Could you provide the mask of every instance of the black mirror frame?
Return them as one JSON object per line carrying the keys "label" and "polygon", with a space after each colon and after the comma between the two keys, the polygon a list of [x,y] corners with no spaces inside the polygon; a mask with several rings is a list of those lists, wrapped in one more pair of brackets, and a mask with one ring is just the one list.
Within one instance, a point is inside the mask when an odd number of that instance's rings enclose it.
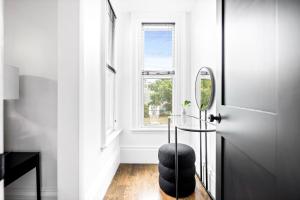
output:
{"label": "black mirror frame", "polygon": [[[195,80],[195,100],[198,107],[200,111],[202,111],[209,110],[211,107],[213,103],[215,94],[215,82],[213,73],[211,69],[207,67],[203,67],[199,69]],[[204,69],[209,72],[210,77],[212,82],[212,88],[211,92],[210,99],[209,103],[206,109],[202,110],[201,109],[201,105],[198,104],[201,102],[198,102],[197,95],[197,82],[198,78],[200,75],[201,70],[202,70]]]}

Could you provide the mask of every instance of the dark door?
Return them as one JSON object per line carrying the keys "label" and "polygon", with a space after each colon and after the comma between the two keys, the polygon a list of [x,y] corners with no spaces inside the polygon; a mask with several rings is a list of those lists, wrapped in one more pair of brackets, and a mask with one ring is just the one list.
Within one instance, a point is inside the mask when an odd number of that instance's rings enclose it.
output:
{"label": "dark door", "polygon": [[218,0],[218,19],[220,38],[220,64],[217,69],[217,111],[222,115],[223,119],[217,127],[217,200],[274,200],[300,200],[300,194],[300,1],[294,0]]}
{"label": "dark door", "polygon": [[217,200],[271,200],[276,199],[276,143],[278,110],[277,103],[277,76],[276,43],[276,0],[221,0],[218,1],[220,31],[222,38],[220,43],[222,47],[221,58],[217,73],[217,112],[221,114],[223,119],[217,128]]}
{"label": "dark door", "polygon": [[278,84],[278,123],[277,146],[277,182],[278,200],[300,200],[300,0],[278,0],[277,12],[278,20]]}

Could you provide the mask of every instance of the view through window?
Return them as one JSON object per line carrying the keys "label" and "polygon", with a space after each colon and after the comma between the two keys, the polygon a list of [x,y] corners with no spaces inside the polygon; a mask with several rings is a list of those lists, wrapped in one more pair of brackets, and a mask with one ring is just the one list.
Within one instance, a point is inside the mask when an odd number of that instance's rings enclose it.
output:
{"label": "view through window", "polygon": [[143,122],[144,126],[151,126],[166,125],[168,121],[167,118],[172,113],[173,103],[173,77],[175,73],[174,68],[174,24],[143,24],[143,67],[142,71],[143,97]]}

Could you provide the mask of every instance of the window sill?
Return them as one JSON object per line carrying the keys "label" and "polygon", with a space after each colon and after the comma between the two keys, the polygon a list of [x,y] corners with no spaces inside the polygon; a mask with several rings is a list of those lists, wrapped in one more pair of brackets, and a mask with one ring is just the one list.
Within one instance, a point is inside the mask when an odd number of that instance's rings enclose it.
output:
{"label": "window sill", "polygon": [[110,131],[106,133],[106,141],[103,147],[101,147],[101,150],[103,150],[107,148],[117,137],[120,133],[122,133],[123,130],[122,129],[118,129],[116,130]]}
{"label": "window sill", "polygon": [[[162,127],[156,128],[147,127],[143,128],[137,128],[131,129],[129,130],[133,133],[167,133],[168,131],[168,127]],[[174,131],[174,128],[171,128],[171,131]]]}

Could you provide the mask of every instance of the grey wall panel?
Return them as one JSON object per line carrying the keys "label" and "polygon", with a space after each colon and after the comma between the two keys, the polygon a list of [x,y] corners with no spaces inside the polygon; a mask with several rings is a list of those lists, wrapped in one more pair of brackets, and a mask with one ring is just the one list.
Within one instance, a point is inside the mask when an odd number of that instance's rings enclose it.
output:
{"label": "grey wall panel", "polygon": [[[4,128],[5,136],[4,135],[5,143],[5,151],[41,151],[42,168],[43,186],[47,188],[47,190],[52,189],[55,191],[57,189],[52,185],[56,185],[57,167],[57,148],[56,144],[57,136],[57,82],[49,79],[32,76],[20,76],[20,98],[17,100],[10,100],[5,102]],[[35,188],[35,176],[30,174],[9,186],[12,188],[18,185],[34,190]]]}

